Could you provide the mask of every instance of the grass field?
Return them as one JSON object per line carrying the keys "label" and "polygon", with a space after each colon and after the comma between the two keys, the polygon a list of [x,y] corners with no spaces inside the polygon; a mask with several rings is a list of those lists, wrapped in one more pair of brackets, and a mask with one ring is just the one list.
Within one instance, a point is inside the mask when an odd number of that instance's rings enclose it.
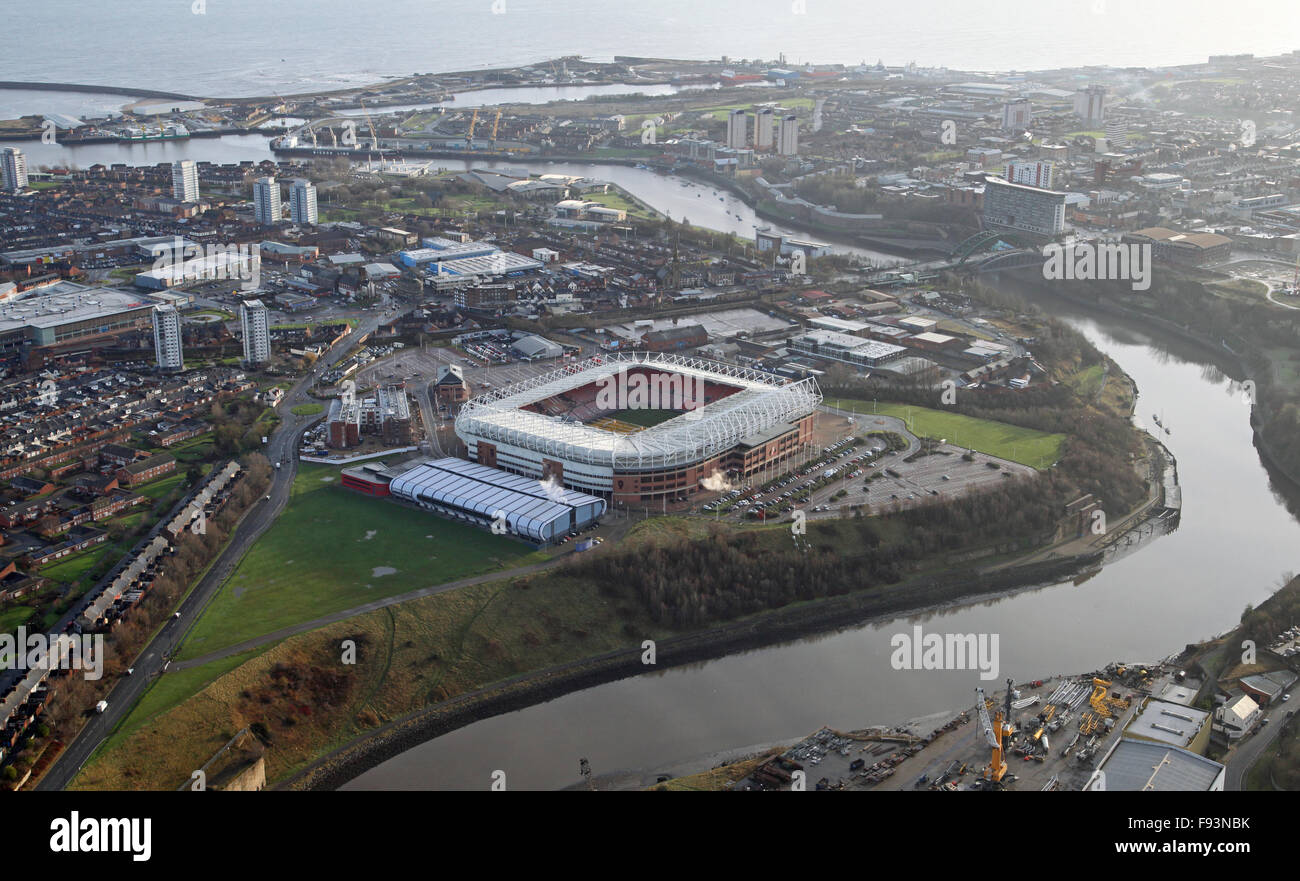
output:
{"label": "grass field", "polygon": [[[998,422],[922,407],[880,402],[876,404],[874,412],[907,420],[911,430],[915,435],[946,439],[948,443],[973,449],[986,454],[1040,468],[1049,467],[1058,460],[1065,434],[1051,434]],[[862,413],[873,413],[873,402],[842,399],[826,401],[829,405]]]}
{"label": "grass field", "polygon": [[324,411],[324,405],[317,403],[300,404],[292,408],[292,414],[299,416],[305,416],[316,415]]}
{"label": "grass field", "polygon": [[609,417],[619,421],[647,428],[660,424],[680,414],[680,411],[668,409],[625,409],[614,413]]}
{"label": "grass field", "polygon": [[241,561],[188,636],[178,658],[193,657],[291,625],[386,597],[501,568],[510,568],[545,559],[545,555],[516,540],[377,499],[352,493],[338,486],[339,468],[303,465],[296,479],[290,505]]}

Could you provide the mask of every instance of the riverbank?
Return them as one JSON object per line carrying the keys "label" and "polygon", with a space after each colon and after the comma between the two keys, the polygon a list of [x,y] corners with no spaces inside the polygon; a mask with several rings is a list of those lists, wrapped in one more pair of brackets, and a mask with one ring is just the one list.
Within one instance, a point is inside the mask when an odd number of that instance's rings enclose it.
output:
{"label": "riverbank", "polygon": [[[1029,267],[1025,276],[1026,269],[1005,270],[1018,282],[1029,285],[1036,290],[1064,300],[1089,312],[1096,312],[1132,321],[1175,337],[1181,341],[1195,346],[1211,356],[1216,363],[1225,364],[1244,379],[1257,385],[1262,381],[1258,372],[1242,354],[1231,348],[1222,340],[1216,341],[1193,329],[1163,318],[1130,308],[1110,300],[1100,298],[1090,299],[1069,293],[1067,286],[1055,285],[1049,290],[1031,282],[1041,281],[1041,271],[1036,267]],[[1290,468],[1279,459],[1260,429],[1263,419],[1257,395],[1252,395],[1249,417],[1255,447],[1262,461],[1292,488],[1300,492],[1300,469]]]}
{"label": "riverbank", "polygon": [[[935,612],[974,601],[994,599],[1023,588],[1067,578],[1102,562],[1100,553],[1078,558],[1060,559],[995,573],[956,573],[913,580],[894,586],[883,603],[879,595],[837,597],[796,606],[704,631],[657,642],[655,669],[669,669],[826,632],[838,628],[888,620],[900,614]],[[369,769],[421,743],[483,719],[521,709],[574,692],[647,672],[640,646],[515,677],[406,715],[339,749],[275,786],[282,789],[334,789]]]}

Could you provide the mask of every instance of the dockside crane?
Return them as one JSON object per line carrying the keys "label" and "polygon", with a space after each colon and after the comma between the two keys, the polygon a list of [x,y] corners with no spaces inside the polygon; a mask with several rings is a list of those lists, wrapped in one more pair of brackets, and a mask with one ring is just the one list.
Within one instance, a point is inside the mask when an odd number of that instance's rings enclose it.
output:
{"label": "dockside crane", "polygon": [[359,97],[360,105],[365,115],[366,120],[370,130],[372,141],[373,150],[380,153],[380,148],[376,130],[373,123],[369,110],[365,107],[364,99]]}
{"label": "dockside crane", "polygon": [[985,738],[991,749],[990,765],[984,770],[984,779],[991,783],[1000,783],[1008,771],[1005,759],[1005,748],[1014,733],[1010,720],[1011,714],[1011,696],[1013,680],[1007,679],[1007,693],[1003,709],[999,710],[991,722],[988,714],[987,701],[982,687],[976,689],[978,699],[977,710]]}
{"label": "dockside crane", "polygon": [[490,142],[492,147],[496,147],[499,124],[502,114],[501,110],[497,108],[494,120]]}
{"label": "dockside crane", "polygon": [[472,113],[471,120],[468,129],[466,139],[467,145],[472,147],[479,109],[475,108]]}

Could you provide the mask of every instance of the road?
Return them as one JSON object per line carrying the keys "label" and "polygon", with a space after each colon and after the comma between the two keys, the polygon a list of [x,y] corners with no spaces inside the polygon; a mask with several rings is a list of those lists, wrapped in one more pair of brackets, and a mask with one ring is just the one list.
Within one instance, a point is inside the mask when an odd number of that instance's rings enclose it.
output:
{"label": "road", "polygon": [[319,416],[294,416],[292,407],[313,401],[308,394],[313,375],[328,368],[346,355],[360,339],[372,332],[382,323],[395,317],[394,311],[368,319],[345,343],[325,355],[310,373],[288,391],[279,407],[282,421],[270,438],[263,452],[272,463],[283,462],[282,468],[272,470],[271,499],[255,502],[211,567],[189,593],[178,608],[179,618],[170,618],[136,659],[133,675],[123,676],[107,696],[108,708],[103,714],[93,715],[71,743],[51,766],[35,789],[44,791],[64,789],[93,753],[127,716],[155,679],[163,673],[170,658],[220,587],[248,550],[273,523],[288,503],[297,468],[296,451],[302,431]]}

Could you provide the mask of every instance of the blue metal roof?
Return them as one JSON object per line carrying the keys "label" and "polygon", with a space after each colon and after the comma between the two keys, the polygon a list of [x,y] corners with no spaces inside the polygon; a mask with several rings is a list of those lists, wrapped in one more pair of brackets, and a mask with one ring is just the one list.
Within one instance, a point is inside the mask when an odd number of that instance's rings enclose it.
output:
{"label": "blue metal roof", "polygon": [[603,499],[460,459],[446,458],[421,464],[394,478],[389,485],[392,493],[415,502],[453,509],[483,521],[494,521],[501,515],[512,533],[541,541],[548,541],[573,526],[584,526],[604,511],[606,503]]}

